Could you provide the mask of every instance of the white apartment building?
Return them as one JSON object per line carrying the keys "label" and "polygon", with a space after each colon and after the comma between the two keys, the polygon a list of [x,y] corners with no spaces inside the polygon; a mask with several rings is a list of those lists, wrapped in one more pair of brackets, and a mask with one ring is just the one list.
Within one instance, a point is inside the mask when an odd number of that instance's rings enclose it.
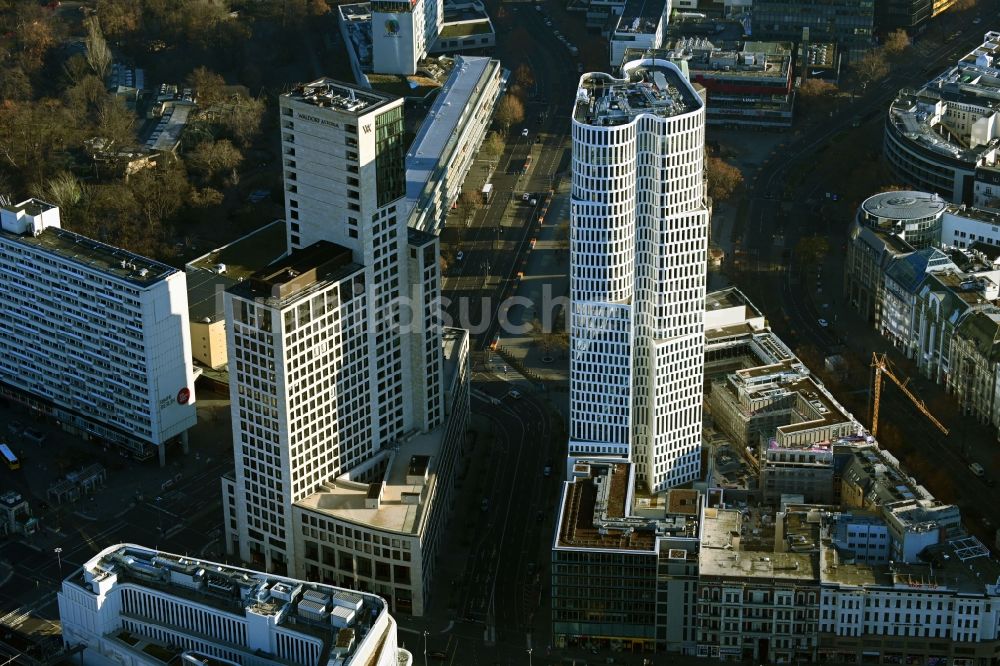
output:
{"label": "white apartment building", "polygon": [[443,0],[372,0],[371,5],[372,64],[375,73],[411,75],[416,72],[418,62],[436,42],[442,27],[444,16]]}
{"label": "white apartment building", "polygon": [[484,57],[457,56],[452,72],[437,96],[406,156],[406,205],[409,226],[430,233],[439,233],[444,226],[448,213],[459,194],[493,118],[495,107],[509,74],[497,60]]}
{"label": "white apartment building", "polygon": [[179,439],[186,449],[186,431],[197,423],[185,276],[183,271],[60,228],[59,208],[35,199],[0,209],[0,355],[0,395],[59,422],[66,430],[116,446],[142,460],[158,451],[161,466],[165,459],[165,445]]}
{"label": "white apartment building", "polygon": [[397,625],[379,596],[272,575],[127,544],[117,544],[104,549],[63,581],[58,600],[63,640],[67,647],[82,647],[79,657],[80,664],[98,666],[114,663],[130,666],[159,666],[175,658],[186,664],[321,666],[408,666],[413,663],[412,655],[397,645]]}
{"label": "white apartment building", "polygon": [[706,254],[708,216],[703,177],[705,102],[673,63],[645,58],[625,64],[621,80],[600,72],[581,76],[573,114],[573,186],[571,204],[571,282],[570,455],[612,454],[635,461],[638,477],[655,492],[696,479],[700,472]]}

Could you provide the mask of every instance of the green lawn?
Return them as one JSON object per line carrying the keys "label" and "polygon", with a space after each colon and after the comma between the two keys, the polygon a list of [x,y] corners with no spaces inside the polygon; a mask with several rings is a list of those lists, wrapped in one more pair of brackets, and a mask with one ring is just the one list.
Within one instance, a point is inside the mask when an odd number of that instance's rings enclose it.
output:
{"label": "green lawn", "polygon": [[439,37],[443,39],[463,37],[481,34],[486,34],[490,32],[490,24],[485,21],[476,21],[478,22],[462,23],[443,26]]}

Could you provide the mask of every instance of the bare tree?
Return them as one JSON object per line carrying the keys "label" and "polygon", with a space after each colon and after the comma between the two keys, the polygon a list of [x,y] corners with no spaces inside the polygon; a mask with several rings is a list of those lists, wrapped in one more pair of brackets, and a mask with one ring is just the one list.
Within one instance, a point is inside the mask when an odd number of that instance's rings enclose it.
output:
{"label": "bare tree", "polygon": [[889,33],[885,40],[883,47],[885,53],[891,56],[901,53],[907,49],[910,45],[910,40],[909,36],[904,29],[898,29]]}
{"label": "bare tree", "polygon": [[718,157],[707,155],[705,163],[705,172],[708,183],[708,195],[716,200],[724,200],[730,198],[743,181],[742,173],[736,168]]}
{"label": "bare tree", "polygon": [[186,83],[195,90],[199,105],[206,108],[221,102],[225,96],[225,81],[221,76],[203,66],[199,66],[186,77]]}
{"label": "bare tree", "polygon": [[513,95],[506,93],[497,105],[495,116],[495,120],[503,126],[505,134],[509,130],[510,126],[520,123],[524,120],[524,106],[520,99]]}
{"label": "bare tree", "polygon": [[464,221],[468,220],[472,213],[480,205],[480,200],[476,193],[470,190],[463,190],[460,194],[456,202],[460,213]]}
{"label": "bare tree", "polygon": [[91,16],[85,21],[88,34],[86,41],[86,55],[87,61],[95,73],[102,81],[106,79],[113,57],[101,30],[100,24],[96,16]]}
{"label": "bare tree", "polygon": [[878,49],[874,49],[867,52],[856,62],[852,64],[852,68],[862,84],[866,86],[885,77],[889,68],[884,53]]}
{"label": "bare tree", "polygon": [[483,143],[481,150],[488,159],[497,159],[503,152],[505,148],[505,140],[498,132],[494,131],[488,134]]}
{"label": "bare tree", "polygon": [[186,155],[186,162],[189,167],[207,181],[211,181],[223,173],[232,170],[241,162],[243,157],[239,150],[228,140],[222,139],[216,141],[203,141],[190,153]]}
{"label": "bare tree", "polygon": [[35,195],[56,205],[65,213],[81,201],[83,194],[83,187],[73,174],[63,171],[47,181],[44,187],[37,188]]}

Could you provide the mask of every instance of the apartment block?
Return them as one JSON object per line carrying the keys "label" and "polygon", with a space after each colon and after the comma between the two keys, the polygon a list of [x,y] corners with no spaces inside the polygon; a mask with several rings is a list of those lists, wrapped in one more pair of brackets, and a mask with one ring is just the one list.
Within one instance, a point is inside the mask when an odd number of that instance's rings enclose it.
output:
{"label": "apartment block", "polygon": [[166,445],[178,442],[187,447],[187,432],[196,422],[193,368],[184,272],[146,258],[60,228],[59,208],[34,198],[0,210],[0,305],[0,395],[57,422],[69,432],[117,447],[124,453],[143,460],[157,454],[164,465]]}
{"label": "apartment block", "polygon": [[101,550],[64,580],[57,597],[64,644],[79,651],[79,663],[89,665],[116,663],[150,666],[166,663],[268,666],[275,664],[294,666],[340,665],[345,666],[408,666],[413,663],[412,655],[397,645],[397,624],[389,614],[385,601],[378,596],[259,572],[129,544],[117,544]]}
{"label": "apartment block", "polygon": [[698,655],[735,660],[751,659],[760,663],[792,663],[796,660],[814,661],[817,644],[817,626],[820,604],[817,548],[820,538],[819,524],[805,511],[778,512],[775,517],[755,511],[715,508],[707,508],[702,527],[698,588]]}

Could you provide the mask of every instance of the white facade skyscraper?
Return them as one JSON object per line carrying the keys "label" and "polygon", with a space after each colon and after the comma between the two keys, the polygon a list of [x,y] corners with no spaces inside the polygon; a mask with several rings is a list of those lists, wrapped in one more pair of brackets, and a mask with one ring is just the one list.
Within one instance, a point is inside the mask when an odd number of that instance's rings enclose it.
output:
{"label": "white facade skyscraper", "polygon": [[674,64],[661,60],[645,59],[625,64],[621,80],[600,72],[581,76],[573,117],[573,185],[571,207],[571,288],[570,455],[604,454],[626,457],[636,463],[637,475],[654,492],[697,479],[700,473],[705,290],[708,217],[703,180],[705,101]]}
{"label": "white facade skyscraper", "polygon": [[468,425],[468,337],[464,331],[442,330],[440,318],[440,273],[438,237],[407,227],[402,100],[322,78],[280,98],[285,189],[290,255],[244,278],[225,293],[235,471],[222,478],[228,551],[266,571],[344,584],[383,595],[394,608],[420,615],[426,606],[436,553],[449,509],[453,474]]}
{"label": "white facade skyscraper", "polygon": [[376,445],[396,439],[415,421],[410,404],[403,394],[410,377],[409,349],[399,337],[399,296],[407,286],[407,222],[402,198],[405,194],[405,152],[402,99],[322,78],[280,97],[286,211],[290,249],[305,248],[321,239],[351,249],[354,261],[364,267],[367,298],[365,329],[371,333],[373,342],[367,349],[371,389],[371,429]]}

